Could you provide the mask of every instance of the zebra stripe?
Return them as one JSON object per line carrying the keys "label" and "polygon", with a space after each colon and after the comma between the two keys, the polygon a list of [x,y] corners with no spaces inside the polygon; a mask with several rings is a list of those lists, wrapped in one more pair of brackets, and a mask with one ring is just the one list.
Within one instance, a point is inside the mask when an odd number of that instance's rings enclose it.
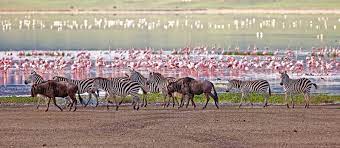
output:
{"label": "zebra stripe", "polygon": [[83,100],[80,96],[80,94],[87,93],[89,93],[89,97],[88,101],[85,105],[85,107],[87,106],[91,99],[92,95],[92,93],[95,97],[97,102],[96,103],[96,107],[97,107],[99,103],[98,100],[98,95],[94,92],[97,90],[93,89],[93,84],[94,78],[90,78],[81,80],[76,80],[70,79],[63,77],[59,76],[55,76],[54,75],[53,80],[60,81],[65,81],[74,84],[78,86],[78,96],[81,103],[84,104]]}
{"label": "zebra stripe", "polygon": [[[242,105],[243,99],[249,95],[251,93],[258,93],[262,94],[265,99],[264,103],[264,107],[266,107],[268,103],[268,99],[270,95],[271,97],[271,90],[268,81],[264,80],[260,80],[244,81],[233,79],[229,81],[226,92],[228,92],[233,88],[239,89],[240,90],[242,94],[241,101],[239,107],[243,106]],[[253,105],[252,101],[251,104],[252,105]],[[267,92],[268,90],[268,94]]]}
{"label": "zebra stripe", "polygon": [[34,71],[32,71],[30,75],[28,77],[24,82],[26,84],[32,83],[35,84],[40,84],[44,82],[44,81],[43,77],[39,75],[39,74]]}
{"label": "zebra stripe", "polygon": [[166,101],[166,97],[171,97],[173,98],[173,106],[174,104],[175,98],[172,97],[173,96],[168,93],[167,85],[168,86],[170,82],[175,82],[176,80],[176,78],[172,77],[164,77],[162,74],[154,72],[150,72],[149,76],[148,81],[149,84],[153,84],[154,87],[156,87],[155,89],[162,93],[164,97],[164,107],[169,105],[170,101]]}
{"label": "zebra stripe", "polygon": [[[109,93],[112,96],[119,96],[124,98],[129,95],[131,95],[133,98],[134,109],[138,109],[137,110],[139,109],[139,91],[142,89],[140,84],[136,82],[128,80],[122,81],[122,79],[120,78],[113,78],[109,79],[98,77],[99,78],[95,78],[93,84],[94,88],[98,89],[102,89]],[[116,101],[116,109],[117,111],[121,101],[118,105]],[[107,105],[107,109],[109,109],[108,103]],[[137,104],[137,108],[136,108],[136,104]]]}
{"label": "zebra stripe", "polygon": [[304,95],[305,103],[305,108],[309,108],[310,96],[310,91],[313,84],[316,89],[317,89],[317,85],[316,84],[311,82],[309,79],[305,78],[295,79],[291,79],[286,72],[282,73],[279,73],[282,75],[280,76],[281,80],[280,85],[282,85],[285,92],[285,99],[287,107],[289,108],[289,105],[287,101],[288,94],[291,98],[291,102],[294,109],[294,101],[292,95],[293,94],[298,94],[302,93]]}

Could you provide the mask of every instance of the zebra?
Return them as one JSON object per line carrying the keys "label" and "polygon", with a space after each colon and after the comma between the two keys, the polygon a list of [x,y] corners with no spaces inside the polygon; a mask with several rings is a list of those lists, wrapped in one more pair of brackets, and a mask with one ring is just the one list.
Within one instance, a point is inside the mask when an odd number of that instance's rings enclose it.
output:
{"label": "zebra", "polygon": [[[175,103],[175,99],[177,103],[178,104],[179,104],[177,98],[176,100],[174,96],[174,94],[169,94],[168,91],[167,86],[168,86],[170,82],[175,82],[176,80],[176,78],[172,77],[164,77],[162,74],[154,72],[150,72],[148,80],[148,83],[152,85],[150,86],[154,86],[157,87],[153,90],[158,90],[163,94],[164,98],[164,102],[163,107],[167,106],[168,107],[170,103],[170,98],[172,98],[173,106],[174,108]],[[167,102],[166,99],[168,96],[169,100]]]}
{"label": "zebra", "polygon": [[[71,83],[72,83],[78,86],[78,94],[79,100],[84,106],[84,102],[80,95],[80,94],[85,93],[89,93],[89,98],[85,106],[86,107],[90,101],[93,93],[94,97],[95,95],[96,101],[96,107],[98,106],[99,102],[98,103],[99,91],[92,88],[93,84],[94,78],[90,78],[81,80],[76,80],[70,79],[63,77],[59,76],[55,76],[54,75],[53,80],[60,81],[65,81]],[[98,94],[94,93],[97,91]]]}
{"label": "zebra", "polygon": [[[240,103],[239,108],[242,106],[243,99],[249,95],[249,93],[261,93],[265,99],[264,100],[264,107],[268,106],[268,99],[271,95],[271,89],[269,84],[268,81],[260,79],[260,80],[243,81],[234,79],[230,80],[229,79],[229,83],[227,85],[226,92],[228,92],[233,88],[239,89],[240,90],[242,94]],[[253,104],[250,100],[252,107],[253,105]],[[268,94],[267,92],[268,90]]]}
{"label": "zebra", "polygon": [[147,77],[146,79],[141,73],[140,73],[133,69],[129,69],[130,73],[130,77],[131,81],[137,82],[142,87],[143,91],[143,95],[142,102],[141,106],[144,107],[148,106],[147,105],[147,93],[158,93],[159,91],[158,87],[154,84],[152,83],[148,83]]}
{"label": "zebra", "polygon": [[[24,84],[27,84],[25,85],[32,83],[33,85],[40,84],[44,82],[45,82],[42,76],[37,73],[36,71],[32,71],[29,76],[28,76],[24,82]],[[38,101],[37,103],[37,107],[35,108],[39,109],[41,97],[45,97],[40,95],[39,96],[38,98],[37,96]],[[46,99],[45,102],[46,104]]]}
{"label": "zebra", "polygon": [[[123,100],[126,96],[131,95],[133,98],[133,108],[134,110],[138,110],[139,108],[139,104],[140,100],[139,93],[142,88],[141,85],[140,86],[138,82],[136,82],[129,80],[122,81],[121,79],[117,78],[108,79],[106,78],[98,77],[94,79],[93,84],[93,88],[98,89],[102,89],[109,93],[109,95],[113,96],[116,104],[116,109],[117,111],[120,104],[121,104]],[[119,96],[122,97],[121,102],[120,100],[119,105],[117,102],[115,96]],[[109,105],[107,102],[107,109],[109,109]],[[107,101],[108,103],[108,98]]]}
{"label": "zebra", "polygon": [[280,71],[280,76],[281,80],[280,85],[284,87],[283,88],[285,93],[285,101],[288,109],[289,107],[289,105],[287,100],[288,96],[288,94],[291,98],[291,102],[294,109],[295,104],[293,99],[292,94],[297,93],[303,93],[305,102],[305,108],[309,108],[310,96],[310,92],[312,85],[317,89],[319,87],[314,83],[312,83],[309,79],[305,78],[295,79],[290,79],[290,78],[287,73],[288,72],[283,72],[282,74]]}
{"label": "zebra", "polygon": [[[131,80],[129,76],[127,74],[126,76],[120,77],[116,77],[108,78],[109,80],[114,81],[130,81]],[[104,97],[106,101],[106,97],[107,98],[109,94],[105,91],[106,93],[105,92],[105,97]]]}

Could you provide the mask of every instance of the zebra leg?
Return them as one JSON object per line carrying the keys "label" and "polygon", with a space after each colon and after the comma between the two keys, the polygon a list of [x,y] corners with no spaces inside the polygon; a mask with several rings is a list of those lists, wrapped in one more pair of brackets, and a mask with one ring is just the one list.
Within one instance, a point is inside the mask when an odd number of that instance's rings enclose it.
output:
{"label": "zebra leg", "polygon": [[109,110],[109,98],[107,94],[106,92],[105,99],[107,103],[107,110]]}
{"label": "zebra leg", "polygon": [[47,105],[47,109],[45,111],[46,113],[49,109],[49,107],[51,98],[49,98]]}
{"label": "zebra leg", "polygon": [[294,97],[291,92],[290,96],[291,100],[292,108],[295,108],[294,100],[293,96]]}
{"label": "zebra leg", "polygon": [[40,99],[42,99],[38,96],[36,97],[38,100],[36,109],[39,109],[40,103]]}
{"label": "zebra leg", "polygon": [[192,96],[191,99],[192,104],[194,107],[195,110],[196,106],[196,105],[194,101],[194,96]]}
{"label": "zebra leg", "polygon": [[205,109],[210,99],[209,95],[206,93],[205,92],[206,102],[206,103],[204,107],[202,108]]}
{"label": "zebra leg", "polygon": [[99,104],[99,93],[98,96],[95,92],[94,95],[96,99],[96,106],[95,106],[96,108]]}
{"label": "zebra leg", "polygon": [[308,93],[304,93],[305,104],[305,108],[309,108],[309,94]]}
{"label": "zebra leg", "polygon": [[180,105],[177,99],[178,98],[172,97],[173,101],[173,109],[175,107],[175,103],[179,104],[177,105],[179,106]]}
{"label": "zebra leg", "polygon": [[145,101],[145,102],[144,106],[141,107],[146,107],[147,105],[147,95],[146,93],[143,97]]}
{"label": "zebra leg", "polygon": [[310,104],[310,94],[308,92],[307,97],[307,101],[308,103],[307,108],[309,108]]}
{"label": "zebra leg", "polygon": [[239,105],[239,109],[242,105],[243,101],[245,95],[243,91],[241,95],[241,100]]}
{"label": "zebra leg", "polygon": [[285,93],[285,100],[287,108],[289,108],[288,99],[287,101],[288,95],[289,94]]}
{"label": "zebra leg", "polygon": [[87,103],[83,106],[86,107],[87,107],[87,106],[91,100],[92,96],[91,92],[90,94],[89,92],[89,97]]}
{"label": "zebra leg", "polygon": [[117,104],[116,97],[115,95],[114,99],[115,97],[116,110],[117,112],[119,107],[120,106],[125,98],[126,97],[122,97],[121,101]]}
{"label": "zebra leg", "polygon": [[268,102],[269,96],[266,92],[263,92],[264,102],[264,106],[262,107],[267,107],[268,106]]}

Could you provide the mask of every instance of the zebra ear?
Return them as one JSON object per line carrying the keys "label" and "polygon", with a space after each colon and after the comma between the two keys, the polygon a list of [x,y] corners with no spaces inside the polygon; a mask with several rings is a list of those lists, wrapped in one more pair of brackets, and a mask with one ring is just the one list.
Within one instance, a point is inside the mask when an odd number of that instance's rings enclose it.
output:
{"label": "zebra ear", "polygon": [[287,74],[287,71],[284,71],[284,74]]}

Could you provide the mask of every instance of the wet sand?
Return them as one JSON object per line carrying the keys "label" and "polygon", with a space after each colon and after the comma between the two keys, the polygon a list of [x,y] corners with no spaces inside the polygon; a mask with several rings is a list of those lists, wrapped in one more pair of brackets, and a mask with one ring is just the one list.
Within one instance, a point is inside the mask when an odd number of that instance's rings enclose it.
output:
{"label": "wet sand", "polygon": [[340,110],[340,106],[311,106],[311,109],[304,109],[301,105],[294,109],[286,109],[285,106],[271,106],[265,109],[261,108],[245,108],[239,109],[232,106],[225,106],[218,110],[216,110],[211,103],[207,110],[201,110],[201,106],[194,111],[192,108],[179,110],[170,108],[165,110],[158,106],[150,106],[146,109],[142,109],[134,112],[130,106],[124,107],[119,111],[110,110],[108,112],[105,107],[101,107],[95,108],[91,107],[85,108],[79,107],[76,112],[60,112],[52,105],[49,112],[44,112],[45,106],[37,110],[32,106],[0,106],[0,147],[39,147],[43,146],[54,147],[148,147],[340,147]]}

